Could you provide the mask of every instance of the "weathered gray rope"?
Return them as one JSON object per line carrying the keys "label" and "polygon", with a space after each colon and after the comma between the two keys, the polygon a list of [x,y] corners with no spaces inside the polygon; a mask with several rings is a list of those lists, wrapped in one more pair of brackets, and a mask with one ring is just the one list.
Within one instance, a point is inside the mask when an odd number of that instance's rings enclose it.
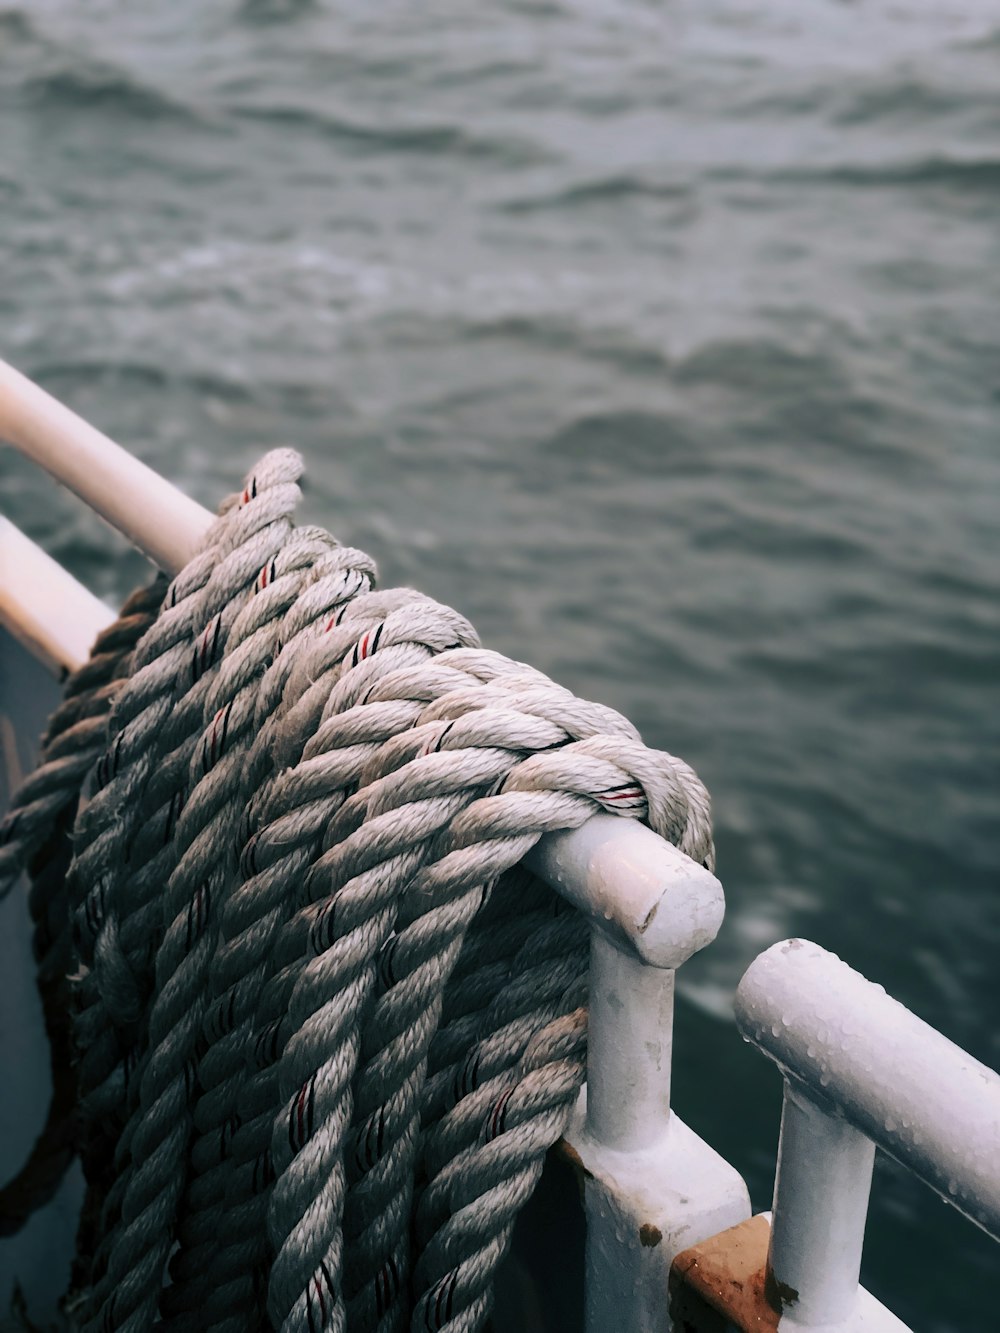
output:
{"label": "weathered gray rope", "polygon": [[686,764],[643,747],[631,725],[610,710],[575,698],[534,670],[482,649],[464,618],[410,590],[374,593],[371,560],[291,521],[299,462],[287,452],[269,456],[209,533],[204,549],[172,584],[161,616],[137,648],[129,681],[116,700],[93,798],[79,821],[71,891],[78,924],[80,1074],[97,1245],[80,1308],[87,1329],[151,1330],[158,1317],[171,1333],[275,1327],[290,1332],[479,1329],[489,1309],[493,1276],[548,1148],[561,1133],[584,1074],[586,924],[519,866],[543,832],[576,826],[601,809],[643,819],[699,861],[712,861],[707,794]]}
{"label": "weathered gray rope", "polygon": [[515,1217],[536,1186],[546,1150],[562,1135],[584,1076],[586,1049],[586,1010],[579,1004],[584,992],[581,974],[552,1007],[562,1011],[558,1017],[538,1028],[525,1046],[516,1067],[493,1080],[488,1092],[490,1105],[475,1141],[457,1155],[435,1178],[421,1202],[421,1225],[430,1235],[423,1248],[416,1273],[417,1298],[411,1328],[420,1329],[472,1330],[479,1328],[490,1307],[493,1278],[509,1244]]}
{"label": "weathered gray rope", "polygon": [[[219,1076],[228,1054],[231,1063],[234,1044],[222,1042],[252,990],[244,984],[242,995],[232,988],[220,1005],[217,997],[221,923],[228,909],[228,888],[236,886],[236,861],[233,849],[245,801],[225,802],[220,797],[233,788],[223,768],[227,764],[252,782],[259,773],[257,759],[268,750],[253,743],[257,732],[256,699],[259,676],[251,675],[250,664],[256,658],[259,670],[278,652],[277,638],[261,657],[258,635],[242,640],[234,633],[239,649],[223,659],[219,685],[225,687],[233,677],[240,679],[244,721],[235,727],[230,712],[224,745],[213,730],[211,750],[202,767],[216,769],[216,779],[210,797],[216,826],[207,838],[201,832],[189,867],[182,861],[178,871],[187,869],[188,896],[200,886],[209,858],[221,859],[229,882],[212,895],[217,925],[204,952],[204,966],[189,999],[192,1005],[202,1007],[214,1039],[197,1068],[201,1095],[195,1109],[196,1136],[191,1149],[191,1174],[178,1234],[181,1248],[172,1265],[176,1289],[175,1303],[165,1308],[179,1315],[181,1300],[211,1275],[228,1164],[223,1148],[234,1112],[228,1086],[219,1087]],[[316,569],[333,576],[333,586],[344,593],[344,552],[330,552],[330,540],[324,536],[319,549],[301,533],[271,566],[269,590],[283,599],[282,614],[273,618],[272,631],[286,632],[287,612],[295,606],[303,588],[310,589]],[[200,785],[194,789],[189,810],[204,825],[205,803]],[[225,702],[225,690],[217,690],[218,717],[233,705]],[[173,1040],[169,1015],[164,1028],[164,1041]],[[350,553],[356,567],[365,568],[357,553]],[[240,1073],[243,1048],[236,1047],[240,1063],[233,1072]],[[190,968],[184,954],[178,954],[178,964]],[[186,899],[182,881],[178,889],[181,903]],[[203,1314],[202,1300],[194,1305]]]}
{"label": "weathered gray rope", "polygon": [[[286,812],[277,835],[277,849],[282,860],[277,875],[265,862],[263,874],[251,874],[251,879],[235,896],[236,915],[222,926],[235,925],[244,932],[233,950],[222,949],[220,957],[236,963],[236,972],[227,976],[230,986],[223,1009],[216,1005],[215,1014],[223,1013],[228,1024],[230,1007],[236,1001],[236,987],[240,986],[244,1000],[264,978],[270,955],[265,943],[264,956],[256,955],[256,977],[246,972],[246,962],[255,947],[256,923],[262,914],[273,931],[277,912],[287,911],[287,876],[296,857],[300,868],[307,865],[310,846],[315,854],[316,839],[329,815],[344,797],[340,786],[326,796],[322,794],[309,803],[309,820],[296,829],[294,812]],[[331,632],[339,627],[328,623],[323,651],[341,656],[364,640],[364,633],[383,632],[394,611],[404,604],[409,606],[411,620],[418,609],[432,604],[415,593],[361,597],[353,608],[342,607],[343,617],[354,626],[338,637]],[[250,1154],[254,1159],[254,1170],[240,1174],[231,1182],[227,1197],[228,1210],[235,1211],[242,1186],[252,1185],[253,1176],[261,1174],[256,1158],[268,1150],[273,1119],[273,1091],[269,1091],[273,1079],[260,1072],[248,1096],[259,1101],[266,1111],[238,1131],[235,1156],[244,1160]],[[248,1280],[244,1247],[257,1254],[264,1231],[264,1215],[254,1218],[251,1210],[244,1218],[246,1225],[229,1237],[228,1255],[216,1260],[211,1270],[214,1283],[233,1271],[233,1250],[237,1257],[235,1272]],[[212,1067],[206,1071],[206,1082],[213,1085],[213,1100],[198,1107],[204,1129],[211,1120],[214,1108],[216,1120],[224,1106],[230,1106],[243,1070],[230,1067],[228,1086],[218,1088],[218,1062],[209,1062]],[[370,744],[354,746],[341,758],[346,765],[342,783],[354,783],[361,760],[373,750]],[[444,608],[437,608],[448,624],[448,634],[454,634],[459,625],[462,633],[472,633],[465,623]],[[225,1177],[225,1163],[219,1162],[213,1202],[216,1207]],[[202,1220],[202,1241],[219,1233],[210,1216]],[[256,847],[251,843],[249,856],[244,858],[248,868],[259,870]],[[249,905],[252,929],[246,932],[240,912],[245,916]],[[213,1150],[222,1139],[209,1131],[208,1142]],[[265,902],[260,895],[270,889],[274,902]],[[212,1307],[212,1291],[205,1292],[206,1308]],[[333,590],[339,601],[343,595],[343,589],[335,584]],[[190,1267],[208,1271],[203,1264],[197,1265],[193,1256]],[[259,848],[262,859],[267,857],[267,847]],[[225,1311],[231,1318],[233,1306],[229,1303]],[[295,689],[287,690],[287,698],[295,697]],[[311,673],[302,680],[313,680]],[[296,726],[285,730],[295,733]],[[307,737],[309,728],[300,733]]]}
{"label": "weathered gray rope", "polygon": [[[80,844],[70,880],[79,886],[81,959],[88,969],[80,985],[81,1096],[83,1113],[90,1124],[117,1125],[129,1117],[128,1079],[149,1100],[141,1064],[147,1052],[155,981],[151,968],[153,943],[159,970],[159,947],[171,918],[164,919],[162,887],[178,860],[177,824],[186,803],[193,752],[206,724],[209,690],[231,630],[263,566],[268,566],[289,536],[302,463],[286,450],[268,456],[210,531],[203,549],[171,585],[163,615],[137,647],[134,672],[112,711],[110,744],[97,772],[99,786],[80,820]],[[122,1213],[111,1226],[111,1214],[105,1219],[107,1271],[94,1273],[94,1322],[132,1329],[147,1327],[157,1308],[160,1283],[184,1176],[189,1116],[182,1068],[182,1087],[168,1089],[156,1115],[144,1117],[136,1143],[130,1127],[118,1145],[117,1189],[107,1206]],[[191,939],[195,943],[210,904],[204,893],[190,904]]]}
{"label": "weathered gray rope", "polygon": [[[355,1118],[361,1145],[353,1154],[358,1179],[347,1205],[345,1223],[355,1248],[355,1268],[361,1253],[361,1231],[370,1230],[367,1281],[376,1295],[396,1272],[405,1273],[404,1236],[409,1212],[408,1187],[413,1174],[418,1114],[417,1091],[425,1081],[427,1048],[439,1021],[442,993],[461,945],[462,935],[478,909],[484,870],[477,866],[471,888],[461,878],[442,893],[439,886],[418,876],[406,897],[419,906],[411,925],[397,920],[397,933],[391,944],[392,985],[373,1012],[367,1026],[368,1063],[355,1080]],[[435,720],[412,733],[419,745],[449,759],[449,769],[471,772],[475,754],[481,760],[491,752],[472,747],[506,745],[499,777],[509,785],[514,766],[527,751],[568,745],[573,735],[531,713],[544,713],[544,696],[549,693],[549,711],[557,714],[559,700],[554,686],[535,676],[511,699],[512,680],[495,708],[490,708],[490,689],[448,694],[450,720]],[[518,842],[500,850],[505,860],[489,868],[502,871],[506,862],[518,859],[534,839],[522,824]],[[412,764],[392,775],[396,789],[409,795],[419,786]],[[544,986],[556,975],[549,956],[546,976],[534,988],[535,1027],[544,996]],[[576,969],[582,968],[584,936],[578,929]],[[600,710],[599,722],[608,726],[607,710]],[[462,705],[474,710],[463,716],[457,711]],[[577,728],[586,709],[578,707]],[[385,1088],[394,1090],[387,1101]],[[395,1233],[388,1226],[395,1217]]]}
{"label": "weathered gray rope", "polygon": [[[138,639],[148,630],[163,599],[166,583],[158,578],[152,585],[131,595],[114,624],[99,635],[87,662],[67,679],[62,702],[52,716],[42,739],[38,766],[22,783],[0,825],[0,897],[6,896],[35,853],[50,841],[58,819],[67,812],[74,814],[85,778],[104,749],[107,714],[121,688]],[[59,935],[58,921],[52,934]]]}
{"label": "weathered gray rope", "polygon": [[[216,1256],[233,1162],[222,1147],[236,1124],[236,1095],[247,1075],[245,1051],[254,1038],[253,1019],[258,991],[268,972],[275,929],[287,911],[287,894],[280,891],[268,902],[258,900],[254,875],[248,883],[239,884],[220,914],[218,942],[210,968],[210,1007],[206,1018],[207,1050],[198,1070],[201,1095],[194,1111],[197,1136],[192,1153],[193,1178],[179,1236],[181,1250],[173,1263],[178,1280],[171,1308],[175,1316],[185,1300],[205,1317],[214,1310],[220,1319],[248,1325],[249,1317],[240,1315],[253,1305],[253,1262],[239,1262],[230,1274]],[[284,645],[263,676],[258,695],[258,736],[247,762],[248,790],[255,795],[244,814],[241,846],[249,835],[253,808],[266,796],[281,719],[293,693],[286,687],[300,637],[344,607],[353,597],[371,587],[375,569],[366,555],[349,549],[335,548],[318,561],[286,617]],[[285,847],[287,872],[293,875],[306,854],[294,847]],[[262,1220],[259,1228],[249,1230],[251,1250],[264,1230]],[[229,1199],[230,1222],[234,1216],[235,1199]],[[281,889],[283,882],[280,876],[272,881]],[[248,918],[254,929],[243,929]]]}
{"label": "weathered gray rope", "polygon": [[[147,1272],[159,1272],[173,1240],[191,1145],[189,1077],[196,1063],[206,1000],[206,983],[213,947],[212,914],[221,911],[234,878],[232,843],[240,816],[244,762],[252,740],[258,667],[272,655],[297,578],[330,543],[318,533],[275,555],[270,564],[273,578],[247,603],[229,631],[224,655],[206,693],[203,715],[211,720],[191,755],[189,798],[180,814],[174,835],[177,857],[163,896],[163,938],[156,956],[156,988],[147,1023],[147,1047],[138,1075],[139,1096],[124,1134],[132,1157],[123,1165],[121,1214],[125,1224],[118,1235],[108,1277],[120,1313],[123,1289],[148,1289]],[[163,1199],[172,1198],[174,1213],[164,1217]],[[155,1201],[155,1217],[149,1218],[149,1201]]]}
{"label": "weathered gray rope", "polygon": [[72,967],[65,875],[69,856],[68,828],[76,811],[85,778],[103,750],[108,712],[124,681],[137,641],[150,627],[162,602],[167,581],[158,578],[149,588],[139,590],[127,599],[116,622],[98,636],[87,662],[67,679],[62,703],[53,714],[43,738],[38,766],[19,788],[0,827],[0,898],[9,893],[21,871],[28,870],[30,881],[28,904],[33,926],[33,950],[52,1067],[53,1090],[48,1118],[23,1169],[0,1192],[0,1234],[11,1234],[53,1196],[76,1152],[75,1120],[76,1080],[70,1057],[68,975]]}

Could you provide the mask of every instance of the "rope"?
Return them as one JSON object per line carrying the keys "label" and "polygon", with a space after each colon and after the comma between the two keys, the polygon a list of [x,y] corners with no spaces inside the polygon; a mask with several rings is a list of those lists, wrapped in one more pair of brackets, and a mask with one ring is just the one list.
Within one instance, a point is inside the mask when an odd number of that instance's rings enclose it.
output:
{"label": "rope", "polygon": [[[643,746],[632,725],[608,708],[578,699],[533,669],[482,648],[465,618],[412,590],[375,591],[373,562],[318,529],[293,525],[301,462],[289,450],[269,454],[220,513],[198,554],[171,585],[102,713],[105,741],[88,803],[77,819],[64,913],[74,920],[73,984],[81,1154],[88,1185],[71,1308],[82,1329],[193,1333],[275,1328],[287,1333],[481,1330],[491,1307],[493,1278],[549,1148],[561,1135],[585,1074],[587,924],[520,864],[538,838],[607,811],[643,820],[698,861],[712,864],[708,795],[686,764]],[[37,848],[75,800],[96,748],[90,730],[57,779],[51,754],[18,800],[19,846]]]}
{"label": "rope", "polygon": [[135,645],[152,624],[163,598],[166,582],[158,578],[148,589],[139,590],[127,600],[117,621],[98,636],[88,662],[68,679],[62,702],[51,718],[41,744],[38,767],[20,787],[0,827],[0,899],[9,895],[21,872],[28,871],[30,883],[28,902],[33,928],[33,951],[37,966],[37,982],[49,1047],[53,1090],[46,1123],[24,1166],[0,1192],[0,1237],[17,1233],[33,1213],[52,1199],[77,1152],[76,1085],[69,1028],[69,989],[67,978],[72,966],[65,876],[69,861],[68,831],[76,812],[82,782],[104,748],[107,714],[124,681]]}

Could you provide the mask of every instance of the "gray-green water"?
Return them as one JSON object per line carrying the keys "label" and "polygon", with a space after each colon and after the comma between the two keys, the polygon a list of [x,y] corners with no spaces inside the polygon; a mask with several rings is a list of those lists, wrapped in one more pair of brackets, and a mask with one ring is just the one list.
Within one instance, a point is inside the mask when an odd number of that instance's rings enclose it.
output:
{"label": "gray-green water", "polygon": [[[899,4],[602,0],[406,3],[66,0],[0,3],[0,352],[200,498],[214,503],[266,446],[293,442],[308,459],[307,514],[378,557],[384,582],[410,582],[469,613],[487,642],[632,715],[648,741],[687,757],[712,787],[728,916],[720,940],[683,976],[674,1089],[680,1113],[746,1173],[758,1206],[768,1205],[779,1093],[777,1074],[740,1045],[727,1016],[740,971],[769,942],[798,933],[832,948],[988,1064],[1000,1063],[998,717],[1000,654],[1000,9],[995,0],[900,0]],[[876,1177],[864,1280],[917,1330],[994,1330],[997,1256],[985,1239],[897,1170]],[[143,571],[98,524],[20,462],[0,456],[3,508],[101,594],[120,595]]]}

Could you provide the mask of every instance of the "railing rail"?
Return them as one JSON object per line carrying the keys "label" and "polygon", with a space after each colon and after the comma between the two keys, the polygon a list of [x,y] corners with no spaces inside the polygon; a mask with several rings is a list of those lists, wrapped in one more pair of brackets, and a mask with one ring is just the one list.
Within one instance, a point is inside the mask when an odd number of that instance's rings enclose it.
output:
{"label": "railing rail", "polygon": [[98,634],[115,619],[114,613],[18,529],[12,522],[0,515],[0,623],[58,678],[83,666]]}
{"label": "railing rail", "polygon": [[1000,1075],[979,1062],[833,954],[806,940],[788,940],[773,946],[755,960],[743,978],[736,996],[736,1020],[743,1034],[772,1059],[805,1094],[846,1120],[996,1239],[1000,1240]]}
{"label": "railing rail", "polygon": [[176,574],[196,551],[213,515],[7,363],[0,359],[0,436],[73,492],[167,573]]}
{"label": "railing rail", "polygon": [[995,1238],[1000,1238],[1000,1075],[988,1069],[835,956],[809,941],[791,939],[771,947],[750,966],[736,994],[736,1020],[743,1034],[782,1069],[785,1081],[768,1266],[776,1292],[795,1293],[789,1326],[848,1327],[857,1303],[858,1281],[875,1146],[881,1148]]}

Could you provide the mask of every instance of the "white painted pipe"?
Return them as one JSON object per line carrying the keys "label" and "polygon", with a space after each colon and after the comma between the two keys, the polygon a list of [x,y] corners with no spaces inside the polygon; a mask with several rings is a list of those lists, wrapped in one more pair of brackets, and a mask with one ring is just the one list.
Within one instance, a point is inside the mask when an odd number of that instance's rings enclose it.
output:
{"label": "white painted pipe", "polygon": [[576,830],[546,835],[526,857],[527,865],[595,922],[591,938],[588,1045],[587,1135],[596,1143],[619,1151],[640,1151],[658,1142],[669,1125],[674,970],[715,938],[724,917],[724,894],[717,878],[646,827],[611,815],[596,815]]}
{"label": "white painted pipe", "polygon": [[858,1303],[859,1277],[875,1150],[873,1141],[847,1121],[824,1110],[790,1079],[785,1084],[774,1194],[769,1267],[776,1294],[797,1327],[827,1326],[848,1321]]}
{"label": "white painted pipe", "polygon": [[62,676],[83,666],[98,634],[115,619],[115,614],[10,522],[0,515],[0,622],[55,675]]}
{"label": "white painted pipe", "polygon": [[0,435],[76,494],[165,571],[175,575],[193,556],[214,516],[5,362],[0,360]]}
{"label": "white painted pipe", "polygon": [[613,943],[596,927],[591,935],[589,994],[587,1088],[587,1133],[591,1139],[605,1147],[625,1152],[636,1152],[651,1147],[667,1132],[670,1114],[672,1031],[675,971],[649,966]]}
{"label": "white painted pipe", "polygon": [[589,915],[613,942],[655,968],[676,968],[715,938],[724,918],[724,893],[717,878],[643,825],[610,814],[595,816],[577,830],[547,835],[526,858],[527,864],[542,878]]}
{"label": "white painted pipe", "polygon": [[837,1108],[849,1122],[995,1238],[1000,1239],[1000,1075],[987,1068],[829,952],[806,940],[788,940],[771,947],[751,964],[739,987],[735,1003],[737,1023],[745,1036],[809,1091],[818,1102]]}

